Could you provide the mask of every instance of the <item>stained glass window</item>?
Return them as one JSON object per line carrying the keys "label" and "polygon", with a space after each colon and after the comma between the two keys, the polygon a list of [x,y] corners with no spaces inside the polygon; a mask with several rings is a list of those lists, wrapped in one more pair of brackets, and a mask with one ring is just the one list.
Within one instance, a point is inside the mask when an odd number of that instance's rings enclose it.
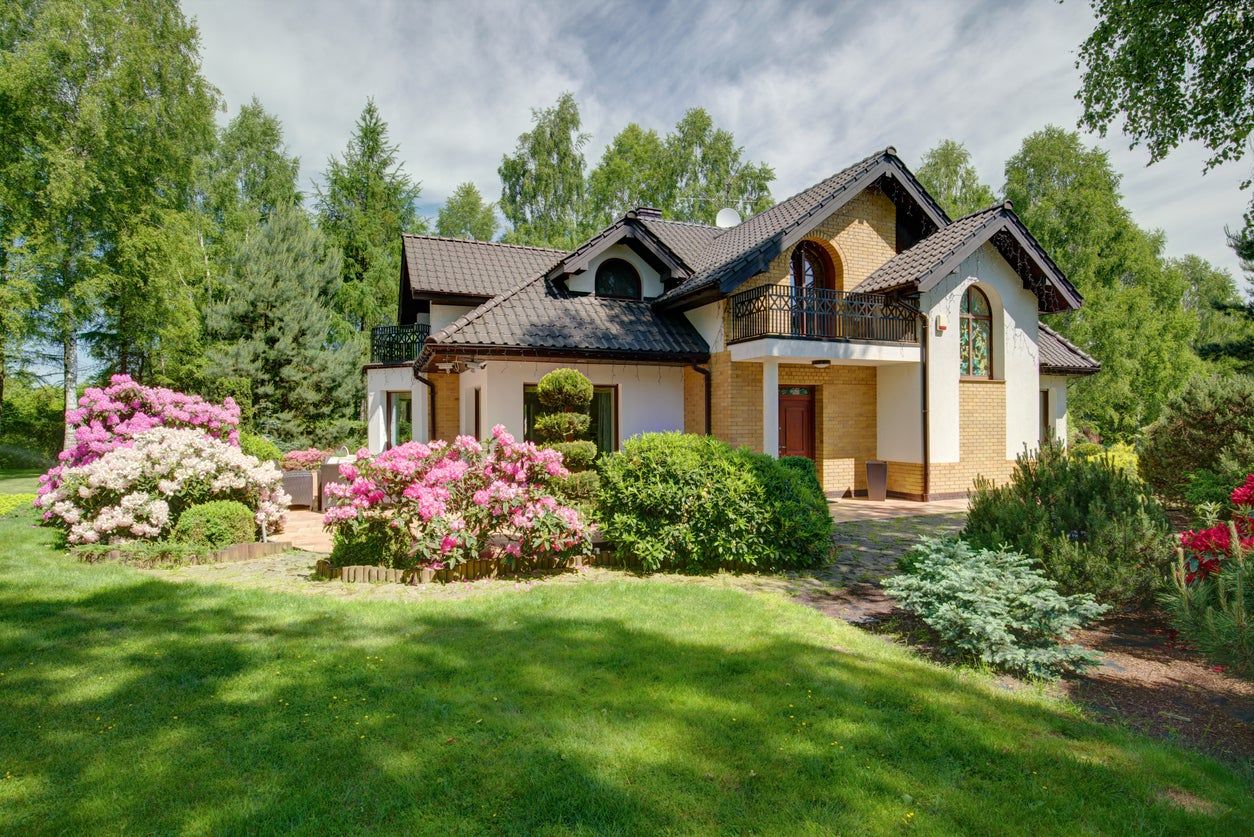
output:
{"label": "stained glass window", "polygon": [[961,375],[965,377],[992,378],[992,326],[991,308],[985,294],[977,288],[969,286],[962,298],[960,341]]}

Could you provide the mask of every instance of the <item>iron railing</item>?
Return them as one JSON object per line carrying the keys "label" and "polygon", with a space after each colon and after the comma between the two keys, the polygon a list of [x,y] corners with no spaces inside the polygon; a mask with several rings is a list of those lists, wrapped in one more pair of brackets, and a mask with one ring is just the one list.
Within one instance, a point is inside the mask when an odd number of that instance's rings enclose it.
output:
{"label": "iron railing", "polygon": [[766,337],[776,337],[821,340],[869,341],[918,344],[918,311],[908,304],[884,295],[778,285],[765,285],[733,295],[731,299],[731,325],[729,343]]}
{"label": "iron railing", "polygon": [[416,360],[422,345],[430,333],[430,325],[421,323],[378,326],[371,330],[371,362],[384,364],[391,363],[402,363]]}

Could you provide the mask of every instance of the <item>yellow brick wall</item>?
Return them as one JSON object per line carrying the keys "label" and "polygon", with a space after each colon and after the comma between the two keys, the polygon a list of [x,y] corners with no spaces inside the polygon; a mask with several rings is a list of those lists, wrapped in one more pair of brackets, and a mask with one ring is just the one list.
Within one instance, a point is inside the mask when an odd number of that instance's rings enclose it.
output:
{"label": "yellow brick wall", "polygon": [[923,467],[921,463],[917,463],[894,461],[888,461],[888,470],[887,489],[891,496],[897,496],[909,499],[919,500],[923,498]]}
{"label": "yellow brick wall", "polygon": [[460,397],[458,376],[450,373],[431,373],[426,376],[434,385],[435,410],[434,429],[433,439],[452,440],[460,433]]}
{"label": "yellow brick wall", "polygon": [[705,426],[705,407],[706,377],[690,367],[684,367],[684,429],[685,433],[704,434],[708,432]]}
{"label": "yellow brick wall", "polygon": [[1005,385],[1003,381],[960,381],[959,386],[959,463],[932,463],[930,471],[930,496],[962,496],[968,491],[977,476],[984,476],[999,484],[1007,482],[1015,462],[1006,458],[1006,404]]}
{"label": "yellow brick wall", "polygon": [[[841,495],[865,490],[865,461],[874,457],[877,443],[876,376],[874,367],[840,366],[818,369],[808,365],[781,364],[779,368],[779,385],[815,386],[815,449],[820,481],[825,491]],[[732,363],[728,352],[720,352],[711,357],[713,435],[731,444],[762,451],[762,367],[761,363]]]}

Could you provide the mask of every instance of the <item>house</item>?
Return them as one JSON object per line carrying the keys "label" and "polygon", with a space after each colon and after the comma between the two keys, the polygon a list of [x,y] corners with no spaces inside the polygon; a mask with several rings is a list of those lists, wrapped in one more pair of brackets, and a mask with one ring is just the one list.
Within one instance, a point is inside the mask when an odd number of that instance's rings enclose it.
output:
{"label": "house", "polygon": [[1097,372],[1097,362],[1039,322],[1040,315],[1077,309],[1083,300],[1007,203],[951,221],[890,147],[728,229],[665,219],[656,209],[636,208],[571,252],[404,234],[398,324],[374,330],[367,374],[369,445],[375,451],[411,439],[483,436],[499,423],[518,436],[528,436],[535,409],[534,386],[547,371],[568,365],[580,369],[594,382],[593,437],[604,451],[641,432],[668,430],[705,433],[770,454],[811,456],[829,496],[864,493],[867,460],[885,460],[890,494],[915,500],[963,496],[977,475],[1004,481],[1017,454],[1049,434],[1066,439],[1067,377]]}

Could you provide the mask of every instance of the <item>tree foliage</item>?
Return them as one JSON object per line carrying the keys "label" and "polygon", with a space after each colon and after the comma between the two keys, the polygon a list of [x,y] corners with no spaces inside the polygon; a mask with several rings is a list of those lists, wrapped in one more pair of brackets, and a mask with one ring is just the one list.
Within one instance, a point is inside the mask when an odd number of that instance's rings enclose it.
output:
{"label": "tree foliage", "polygon": [[978,173],[971,161],[971,154],[961,142],[945,138],[926,153],[915,173],[917,178],[953,219],[959,218],[988,207],[996,202],[996,197],[990,187],[980,181]]}
{"label": "tree foliage", "polygon": [[1081,420],[1092,423],[1103,435],[1128,440],[1157,416],[1163,402],[1201,368],[1193,347],[1198,317],[1182,305],[1188,283],[1180,271],[1169,269],[1162,256],[1163,234],[1142,230],[1132,221],[1119,192],[1119,180],[1103,150],[1085,146],[1077,133],[1050,126],[1026,137],[1018,153],[1006,163],[1005,197],[1012,201],[1016,211],[1086,299],[1082,309],[1055,322],[1063,333],[1103,363],[1102,374],[1074,383],[1072,408]]}
{"label": "tree foliage", "polygon": [[353,408],[359,349],[355,338],[345,341],[336,336],[343,331],[332,308],[341,282],[340,254],[326,236],[312,225],[304,212],[295,206],[278,208],[264,225],[236,251],[224,280],[224,298],[210,306],[206,314],[208,333],[217,342],[208,350],[207,373],[214,377],[237,376],[251,380],[255,430],[294,446],[339,444],[356,432]]}
{"label": "tree foliage", "polygon": [[439,211],[437,221],[437,231],[440,236],[483,241],[491,241],[495,236],[498,224],[495,212],[495,204],[484,201],[481,193],[473,183],[465,182],[456,188],[446,203]]}
{"label": "tree foliage", "polygon": [[404,231],[425,232],[425,223],[418,217],[415,206],[422,189],[405,171],[396,145],[390,142],[387,126],[372,99],[367,101],[341,158],[330,158],[325,175],[326,185],[317,189],[317,208],[321,227],[343,255],[342,278],[335,305],[342,316],[359,330],[395,321],[396,284],[400,268],[399,234]]}
{"label": "tree foliage", "polygon": [[1098,25],[1081,47],[1077,66],[1085,73],[1078,97],[1084,108],[1080,126],[1103,134],[1122,113],[1122,130],[1132,138],[1134,145],[1145,143],[1154,162],[1161,159],[1184,140],[1200,141],[1211,153],[1206,167],[1243,157],[1254,121],[1254,62],[1250,58],[1254,35],[1254,8],[1245,0],[1189,0],[1185,2],[1141,2],[1137,0],[1091,0]]}
{"label": "tree foliage", "polygon": [[701,107],[687,111],[665,142],[673,195],[664,207],[672,218],[712,224],[719,209],[729,206],[747,217],[771,206],[769,184],[774,178],[774,170],[768,165],[743,161],[743,148],[737,145],[731,132],[716,127],[710,115]]}
{"label": "tree foliage", "polygon": [[589,175],[587,193],[591,223],[597,227],[607,226],[629,209],[646,206],[664,209],[669,207],[673,193],[666,148],[662,139],[656,131],[644,129],[633,121],[620,131],[605,150],[599,163]]}

